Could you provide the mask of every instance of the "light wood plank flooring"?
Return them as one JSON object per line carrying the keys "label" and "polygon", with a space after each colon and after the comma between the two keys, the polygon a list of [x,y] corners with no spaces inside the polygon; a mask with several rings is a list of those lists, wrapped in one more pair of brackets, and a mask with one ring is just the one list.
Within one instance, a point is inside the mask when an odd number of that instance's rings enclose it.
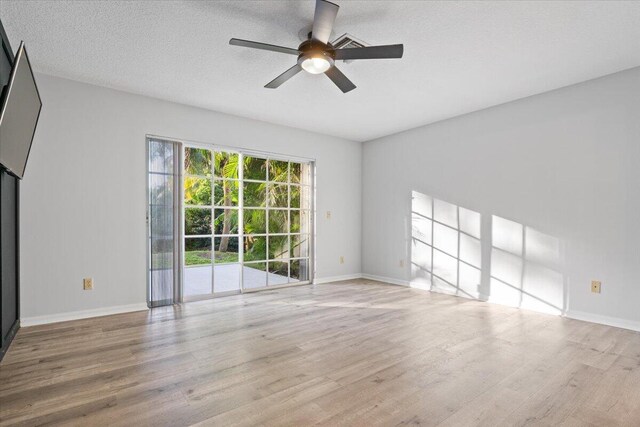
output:
{"label": "light wood plank flooring", "polygon": [[523,425],[604,426],[640,426],[640,333],[395,286],[361,280],[332,284],[296,287],[190,303],[174,307],[21,329],[0,367],[0,425],[162,426],[211,425],[348,425],[519,426]]}

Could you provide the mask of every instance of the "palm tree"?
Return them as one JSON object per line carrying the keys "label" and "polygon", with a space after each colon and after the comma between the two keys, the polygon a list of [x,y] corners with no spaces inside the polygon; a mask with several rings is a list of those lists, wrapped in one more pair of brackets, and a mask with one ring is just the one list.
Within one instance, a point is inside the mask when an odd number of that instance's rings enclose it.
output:
{"label": "palm tree", "polygon": [[[220,173],[221,178],[227,178],[222,180],[223,202],[224,207],[232,206],[233,201],[233,196],[232,185],[237,185],[237,181],[229,181],[226,179],[238,179],[238,160],[239,156],[235,154],[220,152],[216,152],[214,158],[214,163],[215,171]],[[223,224],[222,231],[223,237],[221,238],[218,250],[225,253],[228,249],[229,239],[227,235],[231,232],[232,224],[232,209],[224,209],[223,214]]]}

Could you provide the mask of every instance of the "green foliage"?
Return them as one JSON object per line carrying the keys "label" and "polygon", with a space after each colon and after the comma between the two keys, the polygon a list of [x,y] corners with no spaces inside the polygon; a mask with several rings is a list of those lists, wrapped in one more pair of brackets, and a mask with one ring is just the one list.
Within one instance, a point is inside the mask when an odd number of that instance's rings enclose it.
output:
{"label": "green foliage", "polygon": [[185,211],[185,235],[206,235],[211,234],[211,209],[191,208],[187,208]]}
{"label": "green foliage", "polygon": [[[211,251],[186,251],[185,254],[185,263],[187,266],[196,265],[211,265]],[[236,253],[221,252],[217,251],[215,253],[215,263],[229,263],[238,261]]]}
{"label": "green foliage", "polygon": [[185,173],[192,175],[198,175],[208,177],[211,175],[212,164],[211,153],[208,149],[200,148],[185,148],[185,157],[184,161],[185,165]]}
{"label": "green foliage", "polygon": [[287,182],[288,178],[289,163],[285,161],[269,160],[269,181]]}
{"label": "green foliage", "polygon": [[267,163],[266,159],[256,158],[257,157],[246,156],[244,159],[244,179],[266,181],[267,177],[266,169],[267,167]]}
{"label": "green foliage", "polygon": [[283,276],[288,276],[289,264],[288,262],[270,262],[269,265],[269,272],[275,274]]}
{"label": "green foliage", "polygon": [[266,182],[259,183],[249,182],[245,182],[243,190],[244,204],[245,207],[264,207],[266,204]]}
{"label": "green foliage", "polygon": [[269,210],[269,233],[288,233],[288,212],[285,210]]}
{"label": "green foliage", "polygon": [[[254,234],[300,232],[300,212],[291,210],[291,224],[287,210],[270,210],[268,225],[266,221],[266,210],[250,208],[257,207],[300,208],[300,186],[290,186],[289,182],[299,183],[303,167],[298,163],[245,156],[241,166],[238,154],[191,147],[185,149],[185,171],[184,190],[185,204],[191,206],[216,206],[237,207],[239,203],[239,167],[243,168],[244,179],[260,182],[244,182],[244,216],[243,231],[247,236],[244,241],[245,261],[260,261],[268,259],[286,259],[290,251],[288,237],[274,236],[270,238],[269,253],[267,253],[267,238],[260,236]],[[185,230],[187,235],[202,234],[235,234],[239,232],[238,209],[213,209],[213,219],[211,210],[187,208],[185,212]],[[185,258],[187,265],[209,264],[211,255],[211,238],[205,239],[187,239]],[[233,237],[215,237],[215,262],[238,262],[238,239]],[[273,264],[277,270],[281,271],[286,263]],[[212,174],[215,178],[212,188]],[[158,198],[164,197],[158,193]]]}
{"label": "green foliage", "polygon": [[288,240],[288,236],[269,236],[269,259],[277,259],[288,258],[289,248]]}
{"label": "green foliage", "polygon": [[245,261],[264,260],[266,259],[266,245],[267,247],[266,237],[259,237],[247,236],[245,239],[245,252],[244,257]]}
{"label": "green foliage", "polygon": [[200,205],[211,206],[211,179],[191,177],[186,176],[184,180],[184,200],[186,205]]}
{"label": "green foliage", "polygon": [[238,181],[222,180],[216,180],[214,187],[214,198],[216,206],[238,206],[239,196]]}
{"label": "green foliage", "polygon": [[214,233],[218,235],[225,234],[238,234],[238,209],[214,209]]}
{"label": "green foliage", "polygon": [[244,234],[266,234],[266,211],[261,209],[244,209]]}
{"label": "green foliage", "polygon": [[223,152],[215,152],[214,157],[214,164],[215,176],[217,177],[229,179],[238,179],[239,154]]}
{"label": "green foliage", "polygon": [[188,266],[192,265],[196,265],[211,264],[211,251],[185,251],[185,264]]}

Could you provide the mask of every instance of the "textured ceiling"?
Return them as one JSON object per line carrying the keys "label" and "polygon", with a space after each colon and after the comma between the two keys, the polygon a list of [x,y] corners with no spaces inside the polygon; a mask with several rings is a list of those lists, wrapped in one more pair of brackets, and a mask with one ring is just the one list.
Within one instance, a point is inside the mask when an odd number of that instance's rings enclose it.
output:
{"label": "textured ceiling", "polygon": [[338,1],[340,9],[334,30],[334,37],[347,32],[370,44],[405,43],[405,57],[399,60],[372,60],[340,64],[341,69],[359,88],[344,95],[324,76],[301,73],[275,91],[262,86],[295,63],[295,56],[228,46],[228,39],[235,37],[294,47],[300,43],[299,32],[312,23],[314,1],[163,1],[0,1],[0,15],[11,41],[16,47],[21,38],[26,41],[36,71],[219,111],[361,141],[371,139],[640,65],[640,2],[501,2]]}

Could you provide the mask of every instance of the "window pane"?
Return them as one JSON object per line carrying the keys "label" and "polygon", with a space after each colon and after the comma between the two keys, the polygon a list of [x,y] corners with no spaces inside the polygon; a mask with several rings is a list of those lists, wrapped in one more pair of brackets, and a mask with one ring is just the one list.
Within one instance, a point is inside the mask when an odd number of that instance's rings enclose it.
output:
{"label": "window pane", "polygon": [[302,259],[298,260],[290,260],[290,282],[304,281],[309,280],[309,263],[308,259]]}
{"label": "window pane", "polygon": [[184,177],[184,201],[186,205],[201,205],[210,206],[211,204],[212,191],[211,186],[211,180],[206,178],[188,177]]}
{"label": "window pane", "polygon": [[214,261],[216,264],[229,263],[234,263],[239,261],[239,257],[238,254],[239,250],[238,246],[239,242],[239,237],[231,237],[226,236],[222,237],[214,237],[214,244],[215,256]]}
{"label": "window pane", "polygon": [[272,181],[287,182],[288,178],[288,162],[275,160],[269,160],[269,180]]}
{"label": "window pane", "polygon": [[300,196],[301,196],[300,192],[300,188],[299,186],[291,185],[290,188],[290,207],[293,208],[300,208],[300,203],[301,201]]}
{"label": "window pane", "polygon": [[211,294],[212,286],[212,269],[211,265],[193,265],[184,269],[184,286],[183,288],[184,296],[189,296],[206,295]]}
{"label": "window pane", "polygon": [[266,277],[267,263],[265,262],[261,262],[259,263],[248,263],[244,265],[243,270],[243,285],[244,289],[259,288],[267,286],[267,275]]}
{"label": "window pane", "polygon": [[290,168],[290,182],[294,183],[298,183],[307,185],[311,185],[310,178],[310,169],[311,165],[307,163],[303,164],[297,163],[292,162]]}
{"label": "window pane", "polygon": [[266,203],[266,183],[260,183],[244,182],[244,207],[264,207]]}
{"label": "window pane", "polygon": [[149,204],[154,205],[173,206],[173,181],[174,177],[169,175],[149,173]]}
{"label": "window pane", "polygon": [[269,262],[268,267],[268,285],[270,286],[286,284],[288,283],[288,279],[289,271],[288,273],[289,263],[287,262]]}
{"label": "window pane", "polygon": [[186,148],[185,150],[184,169],[187,174],[195,175],[210,176],[212,167],[211,160],[211,153],[209,150],[200,148]]}
{"label": "window pane", "polygon": [[300,183],[301,175],[301,164],[292,162],[291,164],[290,162],[290,182],[295,183]]}
{"label": "window pane", "polygon": [[290,232],[293,233],[299,233],[300,231],[300,211],[293,210],[291,211],[290,212]]}
{"label": "window pane", "polygon": [[285,208],[288,207],[288,185],[284,184],[271,184],[269,188],[269,206],[274,207],[281,207]]}
{"label": "window pane", "polygon": [[244,234],[266,234],[266,210],[262,209],[243,209],[244,221]]}
{"label": "window pane", "polygon": [[244,240],[244,260],[247,261],[262,260],[266,260],[266,236],[246,236]]}
{"label": "window pane", "polygon": [[211,234],[211,209],[193,208],[187,208],[185,211],[185,235],[206,235]]}
{"label": "window pane", "polygon": [[234,234],[238,234],[238,209],[214,209],[214,234],[221,235]]}
{"label": "window pane", "polygon": [[149,140],[149,160],[148,162],[149,172],[172,173],[174,164],[173,160],[175,149],[173,143],[161,140]]}
{"label": "window pane", "polygon": [[288,210],[269,210],[269,233],[275,233],[273,234],[284,233],[288,233],[289,228],[288,223]]}
{"label": "window pane", "polygon": [[288,236],[269,236],[269,259],[287,259],[290,257],[288,255],[289,251]]}
{"label": "window pane", "polygon": [[218,177],[234,179],[238,179],[238,167],[239,155],[235,153],[219,152],[215,152],[214,157],[214,168],[215,176]]}
{"label": "window pane", "polygon": [[214,184],[214,202],[216,206],[238,206],[239,197],[239,193],[238,188],[239,188],[238,181],[222,180],[216,180]]}
{"label": "window pane", "polygon": [[240,289],[240,264],[216,264],[214,267],[214,292],[217,293],[223,292],[236,291]]}
{"label": "window pane", "polygon": [[151,270],[169,269],[173,268],[173,239],[152,239],[151,244]]}
{"label": "window pane", "polygon": [[300,257],[309,257],[309,235],[291,235],[291,257],[297,258]]}
{"label": "window pane", "polygon": [[190,265],[211,264],[211,238],[185,238],[185,265],[189,266]]}
{"label": "window pane", "polygon": [[248,156],[245,156],[244,161],[244,179],[266,181],[267,171],[266,165],[267,163],[266,159],[257,158]]}

